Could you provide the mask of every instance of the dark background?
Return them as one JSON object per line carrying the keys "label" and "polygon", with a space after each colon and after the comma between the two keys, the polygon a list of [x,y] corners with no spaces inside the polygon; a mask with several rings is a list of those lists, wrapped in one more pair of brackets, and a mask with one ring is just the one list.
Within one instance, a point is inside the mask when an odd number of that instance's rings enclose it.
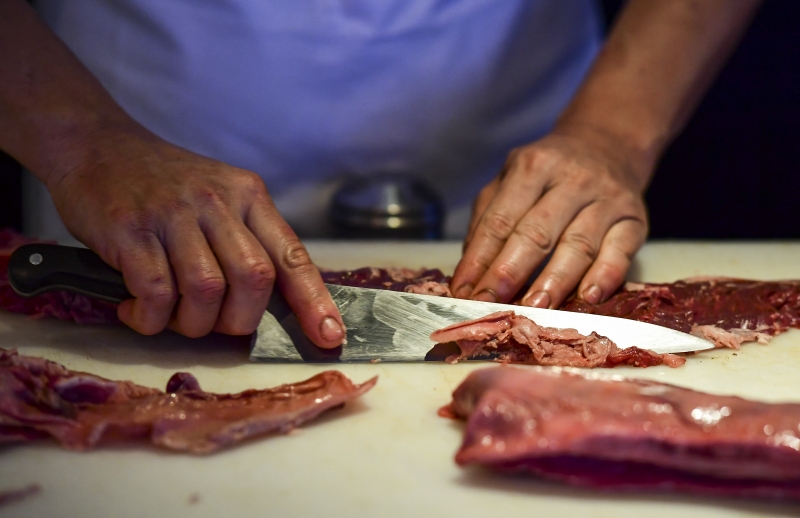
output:
{"label": "dark background", "polygon": [[[800,238],[800,75],[800,34],[796,29],[800,16],[800,1],[766,0],[740,46],[724,69],[683,133],[666,152],[647,195],[651,221],[651,238]],[[0,152],[0,225],[21,229],[20,172],[16,163]],[[606,18],[610,23],[619,10],[622,0],[602,0]]]}

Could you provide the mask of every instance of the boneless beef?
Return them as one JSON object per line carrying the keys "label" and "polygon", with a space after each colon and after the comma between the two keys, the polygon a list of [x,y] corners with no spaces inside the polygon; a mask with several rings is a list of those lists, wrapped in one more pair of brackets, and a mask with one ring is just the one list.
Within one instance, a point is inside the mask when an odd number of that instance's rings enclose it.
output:
{"label": "boneless beef", "polygon": [[338,371],[326,371],[304,381],[262,390],[249,390],[236,394],[215,394],[202,391],[196,379],[189,373],[176,373],[168,382],[166,392],[138,385],[128,381],[113,381],[90,374],[72,371],[59,364],[44,359],[19,355],[14,351],[0,350],[0,442],[18,442],[50,437],[67,449],[86,450],[106,441],[148,442],[169,449],[200,454],[210,453],[250,438],[276,432],[285,433],[324,412],[362,395],[375,385],[377,377],[356,385]]}
{"label": "boneless beef", "polygon": [[491,357],[503,362],[540,365],[580,367],[611,367],[624,364],[642,367],[665,364],[673,368],[685,364],[685,358],[671,354],[661,354],[635,347],[620,350],[612,340],[597,334],[583,335],[574,329],[565,329],[540,326],[525,316],[517,315],[511,310],[491,314],[481,318],[452,325],[431,334],[431,339],[437,343],[456,342],[461,353],[447,358],[450,363],[465,359],[477,359]]}
{"label": "boneless beef", "polygon": [[439,412],[444,416],[467,419],[465,437],[455,460],[460,464],[481,464],[504,471],[523,471],[572,484],[610,490],[676,490],[718,495],[800,498],[800,403],[770,404],[735,397],[714,395],[656,382],[570,372],[557,368],[517,368],[503,366],[474,372],[454,391],[453,401]]}
{"label": "boneless beef", "polygon": [[755,341],[765,343],[773,336],[792,328],[800,328],[800,281],[760,281],[710,277],[685,280],[667,284],[628,283],[602,304],[591,304],[576,298],[567,301],[562,308],[566,310],[627,318],[655,324],[704,337],[714,342],[719,347],[738,348],[742,342]]}

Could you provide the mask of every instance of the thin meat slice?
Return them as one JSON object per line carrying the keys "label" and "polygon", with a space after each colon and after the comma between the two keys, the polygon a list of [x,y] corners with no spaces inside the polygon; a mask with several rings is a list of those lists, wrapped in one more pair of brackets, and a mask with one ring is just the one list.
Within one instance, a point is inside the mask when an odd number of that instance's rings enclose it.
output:
{"label": "thin meat slice", "polygon": [[613,367],[619,365],[628,365],[643,367],[665,364],[674,368],[685,363],[685,358],[671,354],[661,354],[635,347],[619,350],[613,341],[594,332],[587,336],[574,329],[563,329],[540,326],[525,316],[517,315],[512,311],[501,311],[480,318],[452,325],[431,334],[431,339],[438,343],[456,342],[460,350],[460,354],[448,357],[447,361],[453,363],[460,360],[493,357],[502,362],[554,366],[587,367]]}
{"label": "thin meat slice", "polygon": [[523,369],[503,366],[475,371],[454,391],[453,400],[439,414],[467,420],[465,438],[455,458],[460,465],[479,464],[504,471],[524,471],[576,485],[609,490],[679,490],[703,494],[772,497],[800,499],[800,403],[767,404],[731,396],[712,395],[658,382],[576,374],[559,369]]}
{"label": "thin meat slice", "polygon": [[0,442],[19,442],[51,437],[68,449],[87,450],[107,441],[148,441],[163,448],[200,454],[209,453],[251,438],[273,432],[285,433],[324,412],[362,395],[375,385],[377,377],[356,385],[338,371],[326,371],[304,381],[263,390],[249,390],[236,394],[215,394],[202,391],[196,379],[189,373],[176,373],[168,382],[166,392],[137,385],[129,381],[113,381],[90,374],[72,371],[59,364],[39,358],[18,355],[15,351],[0,350]]}
{"label": "thin meat slice", "polygon": [[565,302],[561,309],[572,311],[620,317],[647,322],[689,333],[711,340],[719,347],[728,347],[738,349],[743,342],[756,341],[763,344],[771,337],[790,329],[800,327],[800,281],[761,281],[726,278],[701,277],[663,284],[629,283],[601,304],[590,304],[575,297]]}

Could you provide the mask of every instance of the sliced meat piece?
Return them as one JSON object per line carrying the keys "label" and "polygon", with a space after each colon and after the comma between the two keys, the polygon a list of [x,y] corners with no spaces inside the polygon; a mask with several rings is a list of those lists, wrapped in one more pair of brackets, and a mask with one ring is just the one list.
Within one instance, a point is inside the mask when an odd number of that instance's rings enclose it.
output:
{"label": "sliced meat piece", "polygon": [[517,315],[511,310],[491,314],[481,318],[452,325],[431,334],[431,339],[438,343],[455,342],[461,351],[459,355],[448,357],[447,361],[453,363],[460,360],[493,357],[503,362],[539,365],[582,367],[611,367],[622,365],[645,367],[664,364],[675,367],[685,364],[685,358],[670,354],[660,354],[635,347],[619,350],[613,341],[595,333],[586,336],[573,329],[563,329],[540,326],[525,316]]}
{"label": "sliced meat piece", "polygon": [[647,322],[708,338],[719,347],[738,348],[743,342],[754,341],[765,344],[769,338],[792,328],[800,328],[800,281],[760,281],[725,278],[700,277],[666,284],[629,283],[602,304],[591,304],[576,298],[566,301],[561,309],[626,318]]}
{"label": "sliced meat piece", "polygon": [[735,397],[714,395],[650,381],[575,374],[559,369],[525,369],[503,366],[474,372],[454,391],[453,400],[439,414],[468,420],[464,440],[455,458],[460,465],[477,463],[501,470],[526,471],[569,483],[611,490],[649,489],[690,491],[703,494],[740,495],[800,498],[800,403],[767,404]]}
{"label": "sliced meat piece", "polygon": [[164,448],[201,454],[212,452],[250,438],[273,432],[285,433],[325,411],[339,406],[367,392],[378,380],[373,378],[362,384],[355,384],[338,371],[325,371],[305,381],[263,390],[250,390],[235,394],[215,394],[202,391],[196,379],[189,373],[176,373],[167,383],[167,392],[141,386],[128,381],[112,381],[90,374],[70,371],[61,365],[44,359],[19,355],[14,351],[0,350],[0,442],[30,441],[48,435],[68,449],[86,450],[106,441],[148,441]]}

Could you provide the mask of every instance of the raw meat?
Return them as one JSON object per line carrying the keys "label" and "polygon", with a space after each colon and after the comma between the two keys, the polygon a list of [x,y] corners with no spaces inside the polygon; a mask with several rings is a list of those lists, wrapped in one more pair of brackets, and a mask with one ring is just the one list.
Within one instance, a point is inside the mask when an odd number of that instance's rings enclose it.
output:
{"label": "raw meat", "polygon": [[792,328],[800,328],[800,281],[759,281],[724,278],[694,278],[667,284],[628,283],[604,303],[595,305],[574,298],[564,303],[563,310],[614,316],[648,322],[685,332],[689,332],[713,341],[719,347],[738,348],[744,341],[757,341],[765,344],[770,337]]}
{"label": "raw meat", "polygon": [[732,495],[800,499],[800,403],[768,404],[730,396],[718,396],[651,381],[569,372],[559,368],[518,368],[502,366],[473,372],[454,392],[453,401],[439,412],[444,416],[468,419],[464,440],[455,458],[458,464],[480,464],[503,471],[523,471],[572,484],[607,490],[677,490],[712,495]]}
{"label": "raw meat", "polygon": [[449,279],[440,270],[423,268],[416,270],[404,268],[382,268],[365,267],[349,271],[321,271],[324,282],[337,285],[411,292],[435,295],[451,296],[448,285]]}
{"label": "raw meat", "polygon": [[263,390],[250,390],[235,394],[215,394],[202,391],[196,379],[189,373],[176,373],[168,382],[166,392],[137,385],[129,381],[113,381],[90,374],[71,371],[59,364],[39,358],[18,355],[15,351],[0,350],[0,442],[16,442],[51,437],[67,449],[86,450],[106,441],[149,441],[160,447],[200,454],[209,453],[251,438],[273,432],[285,433],[327,410],[338,407],[370,390],[378,380],[374,377],[362,384],[355,384],[338,371],[325,371],[305,381]]}
{"label": "raw meat", "polygon": [[675,367],[685,364],[685,358],[671,354],[661,354],[633,347],[620,351],[612,340],[594,333],[586,337],[574,329],[561,329],[540,326],[525,316],[517,315],[511,310],[491,314],[481,318],[452,325],[431,334],[431,339],[438,343],[455,342],[461,351],[459,355],[447,358],[448,362],[454,363],[459,360],[492,357],[504,362],[541,365],[581,367],[611,367],[623,364],[644,367],[663,364]]}

